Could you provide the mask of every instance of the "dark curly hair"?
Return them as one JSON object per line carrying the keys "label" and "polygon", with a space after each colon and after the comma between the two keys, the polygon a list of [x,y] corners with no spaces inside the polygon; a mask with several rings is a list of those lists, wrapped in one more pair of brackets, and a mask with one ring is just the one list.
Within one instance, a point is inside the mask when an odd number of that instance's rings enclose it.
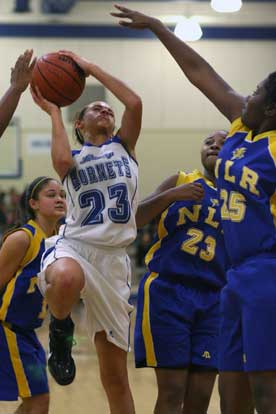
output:
{"label": "dark curly hair", "polygon": [[276,103],[276,71],[269,74],[269,75],[264,85],[265,88],[267,93],[266,100],[267,104],[271,104]]}

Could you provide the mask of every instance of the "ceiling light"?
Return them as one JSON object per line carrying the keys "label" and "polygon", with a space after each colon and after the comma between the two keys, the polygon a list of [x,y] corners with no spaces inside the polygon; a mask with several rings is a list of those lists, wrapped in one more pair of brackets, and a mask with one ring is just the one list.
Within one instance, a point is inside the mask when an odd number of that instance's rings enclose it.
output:
{"label": "ceiling light", "polygon": [[181,17],[175,27],[175,28],[174,32],[176,36],[182,40],[187,41],[194,41],[199,40],[202,36],[202,31],[200,26],[196,18],[192,17],[188,18],[184,17]]}
{"label": "ceiling light", "polygon": [[225,12],[227,13],[236,12],[240,10],[242,6],[242,1],[240,0],[211,0],[211,6],[215,11],[220,12]]}

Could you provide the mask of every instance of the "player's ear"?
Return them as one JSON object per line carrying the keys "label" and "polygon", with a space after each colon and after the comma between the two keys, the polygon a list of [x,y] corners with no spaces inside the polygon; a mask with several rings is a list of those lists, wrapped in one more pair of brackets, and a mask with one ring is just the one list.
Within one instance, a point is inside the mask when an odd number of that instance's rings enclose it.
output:
{"label": "player's ear", "polygon": [[83,120],[76,119],[78,120],[75,121],[75,130],[77,128],[78,129],[82,129],[83,125]]}
{"label": "player's ear", "polygon": [[34,210],[34,211],[38,209],[38,200],[36,200],[32,198],[29,200],[29,204],[32,210]]}
{"label": "player's ear", "polygon": [[271,103],[267,105],[264,112],[266,117],[272,118],[276,117],[276,103]]}

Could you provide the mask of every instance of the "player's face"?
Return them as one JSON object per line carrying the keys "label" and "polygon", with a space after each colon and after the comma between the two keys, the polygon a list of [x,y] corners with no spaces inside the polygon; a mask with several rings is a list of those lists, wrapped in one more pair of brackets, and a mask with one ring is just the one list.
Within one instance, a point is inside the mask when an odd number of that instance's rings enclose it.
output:
{"label": "player's face", "polygon": [[266,107],[266,99],[267,93],[265,88],[265,84],[267,80],[266,79],[259,84],[258,84],[255,91],[251,95],[247,97],[246,102],[244,108],[242,112],[242,120],[244,124],[251,130],[258,130],[260,126],[266,117],[265,113]]}
{"label": "player's face", "polygon": [[201,161],[206,170],[211,172],[212,174],[214,171],[216,162],[218,155],[219,152],[223,145],[227,135],[226,131],[216,131],[208,136],[204,141],[201,150]]}
{"label": "player's face", "polygon": [[91,131],[89,130],[95,131],[95,130],[100,132],[107,133],[110,137],[114,130],[115,124],[115,120],[114,113],[110,106],[106,103],[101,101],[97,101],[89,105],[85,112],[83,119],[83,126],[84,130]]}
{"label": "player's face", "polygon": [[30,202],[31,206],[36,213],[39,214],[47,219],[58,220],[64,217],[66,213],[66,205],[65,192],[61,184],[54,180],[51,180],[41,189],[38,195],[38,200],[31,199]]}

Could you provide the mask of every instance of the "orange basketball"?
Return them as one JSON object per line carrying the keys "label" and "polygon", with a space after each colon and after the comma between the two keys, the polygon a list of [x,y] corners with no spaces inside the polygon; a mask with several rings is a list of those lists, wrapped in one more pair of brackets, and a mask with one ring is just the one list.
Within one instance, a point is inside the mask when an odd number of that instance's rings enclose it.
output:
{"label": "orange basketball", "polygon": [[32,87],[37,86],[44,98],[54,103],[60,107],[67,106],[71,104],[80,97],[85,86],[85,75],[83,71],[74,60],[67,56],[57,53],[50,53],[44,55],[37,60],[33,71],[31,83]]}

